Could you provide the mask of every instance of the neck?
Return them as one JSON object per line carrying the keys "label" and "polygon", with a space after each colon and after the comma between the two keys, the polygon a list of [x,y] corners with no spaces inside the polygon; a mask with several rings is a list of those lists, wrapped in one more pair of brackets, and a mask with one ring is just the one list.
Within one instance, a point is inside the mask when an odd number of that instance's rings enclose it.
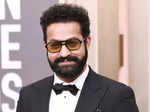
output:
{"label": "neck", "polygon": [[76,76],[78,77],[70,78],[65,78],[61,77],[58,75],[56,75],[60,78],[59,79],[67,83],[69,83],[73,81],[79,77],[85,70],[87,65],[85,63],[85,67],[84,65],[82,72],[78,75]]}

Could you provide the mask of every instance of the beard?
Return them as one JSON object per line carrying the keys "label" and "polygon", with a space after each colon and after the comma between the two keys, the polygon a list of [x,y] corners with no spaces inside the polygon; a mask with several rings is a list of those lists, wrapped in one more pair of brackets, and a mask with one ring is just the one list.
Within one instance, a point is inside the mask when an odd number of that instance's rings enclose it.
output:
{"label": "beard", "polygon": [[[55,60],[52,64],[51,60],[48,58],[48,60],[49,64],[52,69],[56,74],[57,76],[67,79],[74,79],[78,77],[82,72],[86,63],[88,55],[88,52],[86,46],[85,49],[85,55],[80,59],[76,56],[70,56],[70,55],[64,58],[65,57],[60,57],[56,59]],[[74,63],[70,65],[70,64],[66,66],[67,65],[63,66],[59,66],[60,61],[61,62],[65,62],[63,61],[73,61]],[[48,57],[48,54],[47,55]]]}

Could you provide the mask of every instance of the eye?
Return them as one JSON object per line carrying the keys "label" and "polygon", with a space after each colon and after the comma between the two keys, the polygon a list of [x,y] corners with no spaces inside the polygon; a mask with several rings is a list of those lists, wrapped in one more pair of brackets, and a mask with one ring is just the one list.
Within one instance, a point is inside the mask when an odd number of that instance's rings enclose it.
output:
{"label": "eye", "polygon": [[74,39],[73,41],[73,39],[71,40],[67,43],[71,46],[75,46],[80,43],[79,42],[79,41]]}
{"label": "eye", "polygon": [[59,42],[49,42],[47,45],[47,47],[48,51],[52,53],[59,52],[61,48],[61,43]]}
{"label": "eye", "polygon": [[67,41],[67,47],[71,50],[79,49],[81,44],[81,41],[78,39],[71,39]]}
{"label": "eye", "polygon": [[49,42],[49,47],[54,48],[58,48],[60,45],[60,43],[58,42],[51,42],[50,44]]}

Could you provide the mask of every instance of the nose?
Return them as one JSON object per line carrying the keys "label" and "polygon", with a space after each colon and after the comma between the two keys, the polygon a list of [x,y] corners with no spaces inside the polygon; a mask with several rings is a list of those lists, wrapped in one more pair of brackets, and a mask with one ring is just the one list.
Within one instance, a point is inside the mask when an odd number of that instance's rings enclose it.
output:
{"label": "nose", "polygon": [[62,47],[60,51],[60,56],[63,57],[68,57],[66,56],[70,55],[70,50],[64,45],[62,45]]}

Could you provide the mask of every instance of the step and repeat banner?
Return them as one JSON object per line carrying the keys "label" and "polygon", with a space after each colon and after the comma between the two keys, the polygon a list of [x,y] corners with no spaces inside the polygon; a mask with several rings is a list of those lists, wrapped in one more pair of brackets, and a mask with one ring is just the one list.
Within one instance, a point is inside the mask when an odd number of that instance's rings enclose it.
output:
{"label": "step and repeat banner", "polygon": [[58,0],[4,0],[0,0],[0,112],[15,112],[16,110],[17,101],[19,96],[19,91],[21,87],[48,76],[52,73],[51,69],[50,69],[48,64],[46,55],[46,51],[43,45],[42,46],[43,40],[43,36],[42,31],[40,25],[40,15],[41,17],[43,11],[53,4],[58,3]]}

